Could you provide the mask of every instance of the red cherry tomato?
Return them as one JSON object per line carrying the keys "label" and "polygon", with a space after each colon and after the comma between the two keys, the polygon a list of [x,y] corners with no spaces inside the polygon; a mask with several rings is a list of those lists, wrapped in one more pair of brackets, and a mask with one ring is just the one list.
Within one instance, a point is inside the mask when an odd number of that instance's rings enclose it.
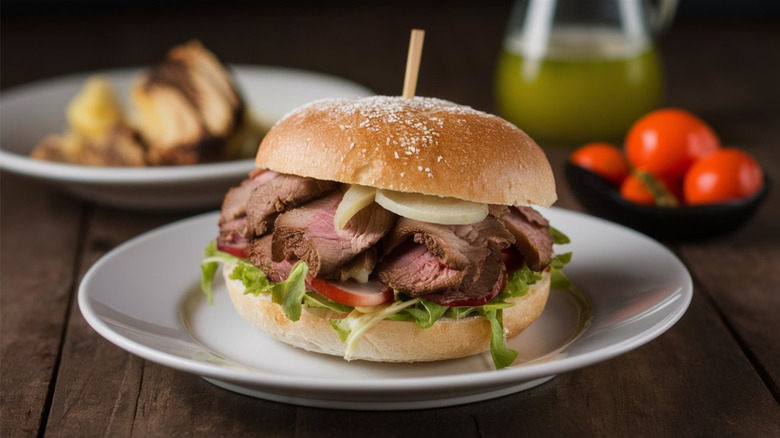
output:
{"label": "red cherry tomato", "polygon": [[698,161],[694,164],[686,175],[684,181],[684,195],[687,203],[695,205],[720,202],[748,197],[758,191],[763,186],[763,173],[761,167],[748,153],[732,148],[726,148],[717,151]]}
{"label": "red cherry tomato", "polygon": [[631,175],[621,184],[620,191],[622,197],[637,204],[647,205],[651,206],[656,203],[652,194],[640,179],[634,175]]}
{"label": "red cherry tomato", "polygon": [[668,182],[661,179],[649,176],[662,192],[662,193],[654,195],[643,180],[635,174],[628,177],[623,183],[620,188],[620,192],[623,198],[638,204],[653,206],[653,205],[666,206],[677,206],[682,198],[682,191],[679,185],[672,182]]}
{"label": "red cherry tomato", "polygon": [[571,156],[571,161],[575,164],[594,172],[617,185],[620,185],[629,174],[629,169],[627,161],[620,149],[610,143],[602,142],[596,142],[587,144],[577,149]]}
{"label": "red cherry tomato", "polygon": [[249,259],[249,241],[235,230],[231,230],[227,235],[217,237],[217,249],[240,258]]}
{"label": "red cherry tomato", "polygon": [[636,169],[643,170],[668,181],[682,178],[694,162],[720,148],[720,142],[714,131],[702,120],[689,112],[678,109],[662,109],[650,113],[638,120],[630,129],[625,142],[625,149],[629,161]]}
{"label": "red cherry tomato", "polygon": [[376,281],[370,281],[366,283],[360,283],[351,280],[345,281],[334,281],[319,279],[310,277],[306,279],[314,290],[332,300],[342,304],[361,307],[370,307],[379,305],[393,300],[394,296],[393,291],[391,288]]}

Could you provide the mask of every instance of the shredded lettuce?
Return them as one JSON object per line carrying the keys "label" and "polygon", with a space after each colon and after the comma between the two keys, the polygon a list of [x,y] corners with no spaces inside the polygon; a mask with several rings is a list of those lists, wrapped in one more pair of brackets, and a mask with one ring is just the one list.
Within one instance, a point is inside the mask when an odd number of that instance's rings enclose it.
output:
{"label": "shredded lettuce", "polygon": [[216,240],[213,240],[204,250],[204,257],[201,262],[201,289],[208,298],[209,304],[213,306],[213,290],[212,286],[214,277],[218,269],[220,263],[236,263],[242,259],[218,250]]}
{"label": "shredded lettuce", "polygon": [[235,267],[228,277],[232,279],[241,281],[245,288],[244,293],[245,295],[250,294],[257,296],[261,293],[269,293],[273,283],[268,280],[264,272],[252,265],[246,263],[236,262]]}
{"label": "shredded lettuce", "polygon": [[420,299],[419,304],[414,307],[407,308],[402,312],[411,316],[419,327],[426,329],[431,327],[438,319],[442,317],[449,307],[440,305],[424,299]]}
{"label": "shredded lettuce", "polygon": [[530,290],[530,286],[541,280],[543,277],[543,273],[533,271],[524,264],[522,268],[516,270],[508,276],[507,283],[501,297],[498,299],[505,299],[509,297],[521,297],[527,294]]}
{"label": "shredded lettuce", "polygon": [[255,296],[261,294],[270,294],[272,302],[281,305],[288,319],[296,321],[300,318],[302,302],[306,293],[305,278],[309,268],[304,262],[300,261],[294,265],[287,279],[278,283],[274,283],[268,280],[264,272],[246,260],[218,250],[215,241],[212,241],[205,250],[205,256],[201,263],[201,288],[208,298],[209,303],[213,305],[213,290],[212,285],[214,276],[220,263],[227,264],[235,264],[235,267],[229,276],[232,279],[241,281],[245,287],[244,294],[251,294]]}
{"label": "shredded lettuce", "polygon": [[383,306],[376,306],[374,311],[365,313],[357,309],[354,310],[344,318],[340,319],[333,319],[329,320],[330,324],[336,331],[341,339],[346,345],[345,359],[350,360],[353,356],[358,341],[366,331],[389,316],[409,307],[413,306],[419,302],[420,298],[416,298],[406,301],[396,301],[391,304]]}
{"label": "shredded lettuce", "polygon": [[[557,255],[551,260],[551,288],[559,290],[570,290],[574,287],[571,282],[563,272],[564,266],[570,262],[573,254],[570,252]],[[570,243],[570,238],[560,231],[550,226],[549,228],[554,244],[562,245]]]}
{"label": "shredded lettuce", "polygon": [[470,316],[477,311],[478,307],[450,307],[447,311],[444,316],[449,318],[456,319],[461,319],[466,318]]}
{"label": "shredded lettuce", "polygon": [[481,310],[478,312],[490,322],[491,330],[490,351],[492,359],[496,368],[499,369],[511,365],[518,356],[518,352],[509,348],[506,343],[503,326],[502,313],[502,309],[492,309],[490,310]]}
{"label": "shredded lettuce", "polygon": [[352,311],[354,307],[336,302],[316,292],[309,291],[303,296],[303,301],[306,306],[313,308],[325,308],[340,313],[348,313]]}
{"label": "shredded lettuce", "polygon": [[551,260],[550,268],[551,266],[551,288],[559,290],[571,290],[573,286],[571,282],[563,271],[564,266],[570,262],[573,254],[570,252],[557,255]]}
{"label": "shredded lettuce", "polygon": [[570,238],[559,230],[551,226],[548,226],[554,244],[558,244],[558,245],[571,243]]}
{"label": "shredded lettuce", "polygon": [[306,292],[305,278],[309,268],[305,262],[299,261],[293,267],[287,279],[279,283],[274,284],[271,288],[271,292],[272,302],[276,303],[281,305],[286,316],[292,321],[299,321],[302,310],[302,304],[303,298]]}

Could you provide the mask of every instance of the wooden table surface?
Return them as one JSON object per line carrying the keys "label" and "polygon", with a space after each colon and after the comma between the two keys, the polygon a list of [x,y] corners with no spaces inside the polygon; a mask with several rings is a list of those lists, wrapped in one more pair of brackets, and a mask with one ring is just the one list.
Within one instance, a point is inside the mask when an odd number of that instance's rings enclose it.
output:
{"label": "wooden table surface", "polygon": [[[243,396],[218,388],[195,376],[140,359],[108,342],[87,325],[76,304],[76,291],[84,272],[106,252],[138,234],[197,212],[165,212],[124,211],[79,200],[41,183],[3,171],[1,207],[0,435],[5,436],[544,436],[780,436],[780,191],[775,189],[756,216],[737,233],[704,241],[669,245],[691,271],[695,287],[693,302],[681,320],[660,338],[619,357],[559,376],[532,390],[480,403],[422,411],[364,412],[297,407]],[[119,6],[105,12],[57,10],[34,14],[30,8],[2,16],[2,90],[39,79],[83,71],[154,63],[169,47],[196,36],[228,63],[278,65],[335,74],[363,84],[382,94],[400,94],[409,31],[413,26],[427,29],[418,94],[442,97],[492,112],[492,73],[510,5],[455,4],[446,8],[415,6],[409,1],[382,8],[354,2],[330,8],[315,2],[271,3],[229,3],[222,7],[199,1],[189,8],[169,6],[150,13]],[[681,21],[660,40],[667,77],[666,105],[689,108],[710,122],[727,144],[741,146],[757,157],[776,182],[780,177],[780,25],[775,21],[687,21]],[[581,210],[560,174],[568,151],[547,147],[558,181],[559,207]]]}

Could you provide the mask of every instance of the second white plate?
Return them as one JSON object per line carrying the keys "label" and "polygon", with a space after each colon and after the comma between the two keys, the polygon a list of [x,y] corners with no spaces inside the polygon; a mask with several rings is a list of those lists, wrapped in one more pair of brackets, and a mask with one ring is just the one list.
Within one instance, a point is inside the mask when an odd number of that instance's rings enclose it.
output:
{"label": "second white plate", "polygon": [[549,380],[553,376],[614,357],[652,340],[673,325],[684,313],[692,297],[692,281],[685,267],[671,252],[657,242],[622,226],[575,212],[553,208],[542,211],[553,225],[571,236],[572,243],[560,249],[575,253],[566,273],[583,292],[581,296],[554,290],[542,316],[520,335],[508,343],[521,354],[511,368],[494,370],[488,354],[433,363],[389,364],[353,361],[306,352],[269,339],[240,318],[233,307],[222,282],[217,283],[214,306],[209,306],[199,288],[199,264],[203,248],[216,236],[218,213],[207,214],[166,226],[138,237],[113,250],[93,266],[85,276],[79,290],[79,306],[88,323],[105,338],[132,353],[161,364],[201,376],[218,385],[234,391],[271,400],[308,406],[347,409],[415,409],[453,405],[484,400],[521,391]]}
{"label": "second white plate", "polygon": [[[121,97],[127,98],[134,77],[141,70],[137,68],[86,73],[57,78],[19,87],[3,93],[0,103],[0,168],[54,184],[84,199],[103,204],[128,208],[161,209],[218,207],[228,188],[240,182],[254,167],[254,159],[194,165],[139,168],[114,168],[82,166],[40,161],[29,158],[29,154],[40,141],[49,134],[61,133],[65,127],[65,108],[70,99],[78,93],[89,75],[102,74],[109,78]],[[364,87],[344,79],[317,73],[277,67],[231,66],[232,70],[248,104],[263,125],[269,127],[293,109],[314,100],[328,98],[368,96],[374,93]]]}

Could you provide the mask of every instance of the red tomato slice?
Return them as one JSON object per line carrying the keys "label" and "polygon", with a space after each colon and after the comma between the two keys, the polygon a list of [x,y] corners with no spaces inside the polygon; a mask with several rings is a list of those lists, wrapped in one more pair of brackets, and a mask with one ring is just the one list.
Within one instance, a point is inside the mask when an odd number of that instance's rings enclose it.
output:
{"label": "red tomato slice", "polygon": [[232,231],[226,236],[219,236],[217,239],[217,248],[218,250],[240,258],[248,258],[249,256],[248,239],[241,237],[236,231]]}
{"label": "red tomato slice", "polygon": [[394,297],[393,290],[389,287],[376,281],[370,281],[366,283],[359,283],[353,280],[343,281],[333,281],[308,277],[307,281],[315,291],[336,302],[347,305],[361,307],[368,307],[380,305],[393,300]]}

